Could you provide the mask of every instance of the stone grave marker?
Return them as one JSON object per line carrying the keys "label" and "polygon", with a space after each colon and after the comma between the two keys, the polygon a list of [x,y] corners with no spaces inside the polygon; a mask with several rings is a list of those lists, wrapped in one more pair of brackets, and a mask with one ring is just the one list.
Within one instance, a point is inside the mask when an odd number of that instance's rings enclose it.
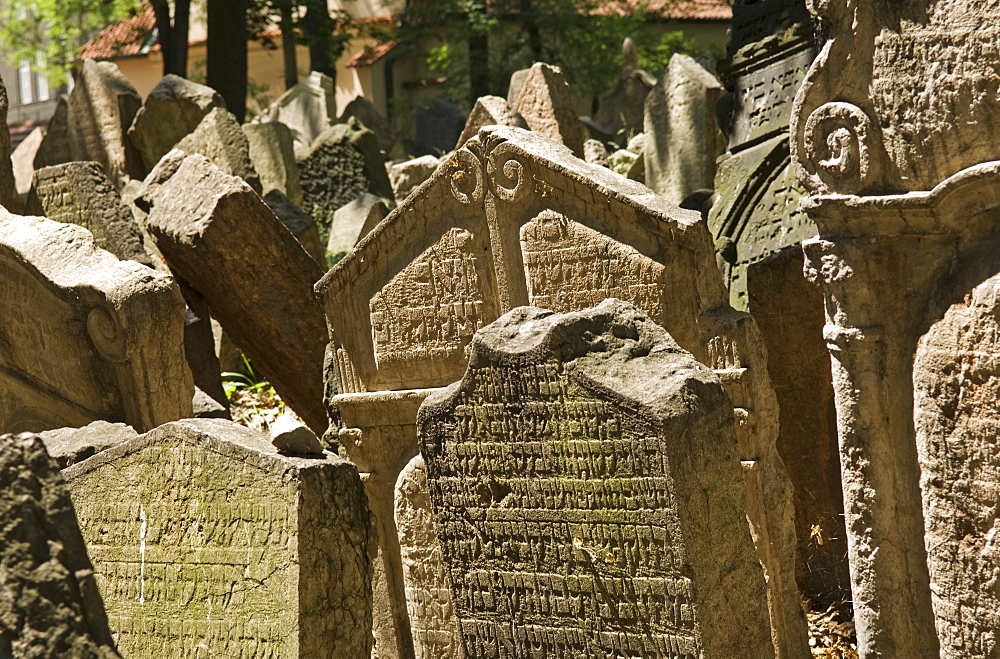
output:
{"label": "stone grave marker", "polygon": [[1000,66],[996,57],[1000,2],[937,1],[884,4],[811,3],[828,36],[795,97],[790,134],[793,168],[807,195],[799,204],[818,228],[818,236],[803,241],[808,279],[822,285],[827,314],[823,335],[831,355],[854,610],[860,657],[990,657],[1000,652],[1000,616],[992,579],[996,572],[996,398],[997,275],[1000,271],[1000,238],[995,221],[1000,208],[1000,145],[993,116],[1000,114]]}
{"label": "stone grave marker", "polygon": [[174,151],[162,160],[146,180],[146,190],[138,200],[149,212],[147,227],[173,270],[206,300],[214,318],[271,383],[284,401],[318,434],[326,430],[327,418],[323,403],[322,364],[327,337],[322,309],[311,290],[323,271],[256,193],[244,181],[224,173],[202,156]]}
{"label": "stone grave marker", "polygon": [[264,195],[263,199],[268,206],[318,264],[325,267],[325,253],[320,241],[319,233],[317,224],[311,216],[296,205],[280,190],[272,189]]}
{"label": "stone grave marker", "polygon": [[296,151],[308,149],[320,134],[329,128],[335,122],[336,112],[333,79],[314,70],[306,80],[296,84],[261,112],[257,120],[261,122],[281,122],[290,128],[295,143]]}
{"label": "stone grave marker", "polygon": [[475,334],[468,369],[462,380],[424,400],[418,415],[421,452],[425,459],[435,528],[440,539],[466,653],[471,658],[542,656],[717,657],[774,657],[763,576],[749,532],[731,402],[719,377],[676,344],[667,333],[634,306],[611,298],[590,310],[561,314],[528,307],[515,309]]}
{"label": "stone grave marker", "polygon": [[490,125],[507,125],[527,129],[528,125],[520,114],[512,109],[504,98],[495,96],[483,96],[478,99],[469,115],[464,128],[454,148],[461,148],[466,142],[477,134],[481,128]]}
{"label": "stone grave marker", "polygon": [[415,122],[415,156],[429,155],[437,157],[452,150],[466,123],[466,119],[454,104],[444,98],[439,98],[424,108],[417,114]]}
{"label": "stone grave marker", "polygon": [[126,423],[141,431],[191,414],[192,379],[184,357],[183,337],[184,303],[173,278],[131,261],[119,261],[115,256],[96,247],[92,233],[81,227],[36,217],[16,216],[0,212],[0,281],[4,281],[4,313],[0,328],[0,430],[12,432],[35,431],[86,424],[98,419]]}
{"label": "stone grave marker", "polygon": [[35,169],[69,162],[74,159],[70,146],[68,115],[68,100],[64,97],[60,97],[53,113],[46,128],[45,135],[34,158],[33,165]]}
{"label": "stone grave marker", "polygon": [[[339,393],[328,401],[341,415],[340,441],[351,458],[368,477],[366,488],[380,529],[381,563],[375,567],[384,571],[397,619],[405,620],[396,530],[392,521],[392,496],[398,473],[416,453],[415,413],[420,401],[432,391],[462,377],[473,333],[516,306],[531,305],[565,312],[586,308],[614,295],[636,305],[670,333],[680,345],[719,373],[738,413],[737,435],[746,481],[747,508],[767,576],[773,628],[781,656],[796,657],[808,651],[805,622],[794,577],[795,543],[791,485],[776,451],[778,409],[768,375],[762,339],[752,318],[729,307],[707,228],[698,213],[677,208],[642,185],[573,156],[569,149],[537,134],[513,127],[488,127],[451,156],[419,190],[400,204],[316,285],[325,308],[331,341],[330,371]],[[405,642],[397,624],[396,630],[376,627],[380,645]]]}
{"label": "stone grave marker", "polygon": [[633,136],[644,132],[644,107],[647,96],[657,83],[656,78],[638,66],[638,58],[636,46],[629,36],[622,43],[623,69],[612,86],[598,97],[598,104],[593,119],[609,139],[623,148]]}
{"label": "stone grave marker", "polygon": [[120,423],[110,423],[101,419],[79,428],[58,428],[38,433],[38,437],[44,442],[47,452],[61,469],[82,461],[99,452],[138,436],[137,432],[130,426]]}
{"label": "stone grave marker", "polygon": [[123,260],[132,260],[152,267],[152,260],[145,250],[140,230],[112,183],[100,165],[95,162],[71,162],[65,164],[41,168],[34,173],[32,186],[27,199],[25,210],[26,214],[42,216],[54,221],[74,224],[86,228],[93,234],[96,245]]}
{"label": "stone grave marker", "polygon": [[371,206],[361,231],[359,235],[363,238],[388,215],[389,211],[387,205],[380,201],[375,203]]}
{"label": "stone grave marker", "polygon": [[583,154],[584,128],[573,106],[570,89],[560,69],[544,63],[535,63],[521,84],[520,91],[510,107],[521,115],[531,130],[567,146],[580,158]]}
{"label": "stone grave marker", "polygon": [[126,134],[142,104],[139,94],[114,63],[85,60],[68,100],[67,114],[68,132],[72,160],[98,162],[118,189],[130,178],[142,178],[141,158],[126,138]]}
{"label": "stone grave marker", "polygon": [[26,195],[30,189],[35,168],[33,163],[47,131],[40,126],[33,129],[24,139],[11,154],[11,160],[15,183],[15,187],[19,195]]}
{"label": "stone grave marker", "polygon": [[395,200],[402,201],[415,189],[430,177],[440,164],[442,159],[431,155],[422,156],[391,165],[388,172],[390,183],[392,187]]}
{"label": "stone grave marker", "polygon": [[188,657],[201,652],[214,656],[332,657],[350,659],[368,656],[371,648],[369,526],[364,494],[356,469],[345,460],[331,454],[303,457],[281,455],[263,434],[221,419],[191,419],[168,424],[104,451],[64,471],[104,596],[112,629],[124,656]]}
{"label": "stone grave marker", "polygon": [[204,156],[223,172],[241,178],[260,195],[262,192],[261,183],[250,159],[248,141],[235,117],[223,107],[216,107],[209,111],[193,131],[176,144],[176,148],[187,153],[196,153]]}
{"label": "stone grave marker", "polygon": [[375,133],[379,148],[387,154],[391,152],[396,141],[393,128],[389,120],[382,116],[372,102],[362,96],[357,96],[346,105],[338,118],[336,123],[347,123],[351,117],[355,117],[363,125]]}
{"label": "stone grave marker", "polygon": [[287,126],[278,122],[264,122],[260,123],[243,124],[242,128],[247,140],[251,163],[259,178],[264,195],[273,190],[278,190],[297,206],[301,207],[303,203],[298,167],[295,161],[293,137]]}
{"label": "stone grave marker", "polygon": [[162,157],[187,135],[194,132],[206,115],[214,108],[226,108],[225,102],[220,94],[213,89],[173,74],[167,74],[152,90],[137,113],[127,133],[129,139],[140,154],[145,173],[150,171]]}
{"label": "stone grave marker", "polygon": [[11,211],[19,210],[20,200],[16,186],[15,176],[11,160],[12,149],[9,129],[7,125],[8,103],[8,96],[2,79],[0,79],[0,205]]}
{"label": "stone grave marker", "polygon": [[688,55],[674,54],[666,71],[646,98],[644,126],[647,137],[644,145],[645,183],[652,189],[677,205],[694,191],[713,187],[716,160],[724,150],[724,138],[715,122],[715,105],[725,91],[719,79]]}
{"label": "stone grave marker", "polygon": [[69,490],[39,436],[25,433],[0,435],[0,565],[0,653],[10,657],[91,657],[114,659],[118,657],[86,544],[80,530]]}
{"label": "stone grave marker", "polygon": [[331,225],[329,237],[326,248],[327,258],[340,258],[352,249],[359,240],[364,237],[363,228],[373,206],[379,204],[385,205],[386,199],[363,191],[357,198],[335,211]]}

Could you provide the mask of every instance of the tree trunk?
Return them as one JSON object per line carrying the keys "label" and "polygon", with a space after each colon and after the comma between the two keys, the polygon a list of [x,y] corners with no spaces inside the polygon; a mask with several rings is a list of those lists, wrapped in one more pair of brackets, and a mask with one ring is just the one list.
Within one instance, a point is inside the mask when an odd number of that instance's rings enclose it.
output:
{"label": "tree trunk", "polygon": [[230,112],[242,123],[245,119],[247,87],[247,0],[207,0],[207,84],[218,91],[224,99]]}
{"label": "tree trunk", "polygon": [[156,20],[156,25],[163,58],[163,75],[175,74],[185,78],[187,74],[187,66],[190,0],[177,0],[174,4],[174,16],[171,20],[169,3],[165,0],[154,0],[152,4]]}
{"label": "tree trunk", "polygon": [[529,48],[531,53],[533,62],[541,61],[542,57],[543,46],[540,31],[538,25],[538,18],[535,11],[532,0],[520,0],[520,20],[522,24],[527,26]]}
{"label": "tree trunk", "polygon": [[477,99],[490,93],[490,88],[488,38],[487,32],[470,29],[468,43],[470,86],[471,104],[474,105]]}
{"label": "tree trunk", "polygon": [[281,15],[280,24],[282,39],[284,74],[286,89],[289,89],[298,82],[296,47],[291,3],[286,0],[281,3],[280,11]]}
{"label": "tree trunk", "polygon": [[323,73],[336,80],[335,62],[332,56],[330,40],[332,29],[332,23],[325,0],[305,0],[306,12],[302,21],[303,31],[309,43],[310,63],[311,70]]}

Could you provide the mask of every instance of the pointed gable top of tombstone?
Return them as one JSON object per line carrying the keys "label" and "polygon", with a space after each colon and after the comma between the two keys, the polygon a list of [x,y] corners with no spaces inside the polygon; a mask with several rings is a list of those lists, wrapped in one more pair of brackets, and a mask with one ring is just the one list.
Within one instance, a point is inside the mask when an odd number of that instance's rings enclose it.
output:
{"label": "pointed gable top of tombstone", "polygon": [[506,125],[527,129],[528,125],[520,114],[511,108],[505,99],[495,96],[483,96],[478,99],[469,116],[465,126],[454,148],[461,148],[466,142],[477,134],[481,128],[490,125]]}
{"label": "pointed gable top of tombstone", "polygon": [[535,63],[522,83],[517,97],[511,105],[514,110],[520,113],[532,131],[539,133],[570,148],[574,154],[583,156],[584,128],[574,108],[569,86],[564,76],[559,68],[545,63]]}

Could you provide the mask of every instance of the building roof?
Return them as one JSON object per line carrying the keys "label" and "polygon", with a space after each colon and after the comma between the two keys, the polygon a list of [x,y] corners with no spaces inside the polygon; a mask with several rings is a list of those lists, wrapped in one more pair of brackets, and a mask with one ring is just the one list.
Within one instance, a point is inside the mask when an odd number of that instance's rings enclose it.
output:
{"label": "building roof", "polygon": [[[649,0],[646,4],[646,10],[650,15],[669,20],[732,20],[732,10],[730,4],[727,0]],[[610,0],[596,12],[602,15],[616,15],[623,16],[632,14],[643,4],[643,0]]]}
{"label": "building roof", "polygon": [[399,40],[392,40],[390,41],[379,41],[372,46],[359,52],[350,59],[346,65],[347,68],[361,68],[368,67],[372,65],[388,53],[399,44]]}
{"label": "building roof", "polygon": [[106,59],[125,56],[145,54],[152,46],[156,24],[153,7],[147,3],[139,13],[132,17],[110,25],[83,46],[77,55],[77,59]]}

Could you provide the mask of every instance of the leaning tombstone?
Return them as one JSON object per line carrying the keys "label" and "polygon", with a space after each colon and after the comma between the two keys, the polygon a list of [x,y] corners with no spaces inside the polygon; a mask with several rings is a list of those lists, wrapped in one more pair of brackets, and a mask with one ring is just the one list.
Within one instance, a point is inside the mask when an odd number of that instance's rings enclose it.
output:
{"label": "leaning tombstone", "polygon": [[379,200],[370,207],[360,234],[361,238],[365,236],[387,216],[389,212],[387,205]]}
{"label": "leaning tombstone", "polygon": [[50,118],[44,136],[33,161],[34,169],[70,162],[74,159],[71,152],[70,143],[68,115],[68,102],[66,97],[60,97]]}
{"label": "leaning tombstone", "polygon": [[623,68],[613,85],[597,98],[597,108],[593,118],[603,132],[622,148],[633,136],[644,131],[644,106],[646,98],[657,83],[656,78],[639,67],[637,50],[632,38],[626,37],[622,45]]}
{"label": "leaning tombstone", "polygon": [[282,122],[291,130],[297,152],[301,149],[308,149],[320,134],[329,128],[335,122],[336,116],[334,81],[324,74],[313,71],[306,80],[295,85],[262,111],[255,121],[266,122]]}
{"label": "leaning tombstone", "polygon": [[474,335],[467,372],[459,382],[427,398],[417,414],[421,451],[425,459],[436,533],[440,540],[465,650],[469,659],[508,656],[753,657],[775,657],[768,620],[765,582],[748,527],[732,404],[720,379],[633,305],[612,298],[589,310],[561,314],[529,307],[516,308]]}
{"label": "leaning tombstone", "polygon": [[183,348],[184,301],[172,278],[132,261],[123,261],[96,247],[93,235],[84,228],[36,217],[15,216],[0,212],[0,281],[4,281],[3,319],[0,328],[0,431],[18,432],[82,426],[98,419],[127,423],[142,432],[168,421],[190,416],[193,387]]}
{"label": "leaning tombstone", "polygon": [[130,178],[142,178],[141,158],[126,138],[126,134],[142,104],[139,94],[113,62],[99,62],[89,59],[84,61],[68,101],[67,115],[71,160],[99,162],[118,189]]}
{"label": "leaning tombstone", "polygon": [[337,393],[328,400],[341,418],[340,442],[353,462],[368,476],[366,487],[379,530],[381,557],[376,567],[387,575],[378,583],[393,609],[377,611],[376,634],[381,647],[406,646],[406,609],[392,508],[392,488],[402,467],[416,454],[415,410],[426,395],[463,376],[473,333],[517,306],[532,305],[565,312],[588,308],[613,295],[637,305],[697,359],[717,371],[731,397],[738,417],[737,439],[746,482],[747,512],[765,571],[775,644],[782,657],[799,657],[808,651],[805,619],[795,581],[795,542],[791,487],[776,450],[777,409],[759,331],[750,316],[731,309],[716,262],[710,235],[699,213],[676,208],[641,185],[573,156],[570,150],[535,133],[511,127],[486,128],[444,162],[427,182],[376,226],[316,287],[325,308],[331,343],[331,372]]}
{"label": "leaning tombstone", "polygon": [[279,453],[266,435],[220,419],[190,419],[168,424],[99,453],[64,470],[114,631],[124,656],[186,657],[201,654],[216,656],[331,657],[349,659],[369,656],[371,649],[369,525],[363,490],[355,467],[333,454],[299,456]]}
{"label": "leaning tombstone", "polygon": [[373,206],[380,203],[384,205],[386,200],[378,196],[366,192],[361,194],[349,203],[335,211],[331,225],[329,238],[326,248],[327,259],[339,259],[352,249],[360,239],[364,237],[363,228]]}
{"label": "leaning tombstone", "polygon": [[402,202],[410,193],[431,176],[440,164],[442,160],[432,155],[426,155],[395,164],[389,167],[388,175],[395,199]]}
{"label": "leaning tombstone", "polygon": [[8,100],[6,88],[0,78],[0,205],[13,212],[20,210],[20,200],[16,186],[15,176],[11,161],[12,152],[9,127],[7,123],[8,105]]}
{"label": "leaning tombstone", "polygon": [[27,195],[30,189],[35,168],[33,163],[46,133],[45,129],[41,127],[35,127],[10,155],[15,182],[15,187],[19,195]]}
{"label": "leaning tombstone", "polygon": [[465,659],[458,622],[455,612],[439,541],[434,531],[425,464],[422,456],[416,455],[401,472],[395,487],[395,521],[398,533],[408,614],[413,637],[415,659]]}
{"label": "leaning tombstone", "polygon": [[145,181],[146,190],[137,201],[148,210],[147,227],[174,272],[205,298],[214,318],[273,385],[278,394],[318,434],[326,429],[327,419],[323,401],[322,364],[327,337],[322,310],[311,289],[323,271],[257,194],[242,180],[224,173],[199,154],[186,155],[176,150],[167,155]]}
{"label": "leaning tombstone", "polygon": [[138,433],[130,426],[120,423],[110,423],[101,419],[79,428],[59,428],[41,432],[37,435],[43,442],[48,453],[57,464],[60,470],[86,459],[97,453],[137,437]]}
{"label": "leaning tombstone", "polygon": [[569,147],[578,157],[583,155],[584,129],[573,105],[569,86],[559,68],[543,63],[535,63],[521,85],[519,93],[510,107],[521,115],[531,130]]}
{"label": "leaning tombstone", "polygon": [[527,129],[527,124],[522,116],[517,112],[513,110],[504,98],[495,96],[483,96],[478,99],[469,115],[464,128],[454,148],[461,148],[466,142],[477,134],[481,128],[490,125],[507,125]]}
{"label": "leaning tombstone", "polygon": [[325,253],[320,241],[318,227],[313,217],[301,209],[279,190],[273,189],[264,195],[263,199],[272,211],[308,253],[321,267],[325,267]]}
{"label": "leaning tombstone", "polygon": [[346,105],[338,118],[336,123],[346,123],[354,116],[360,123],[375,133],[379,149],[386,153],[390,153],[396,141],[393,128],[389,120],[382,116],[372,102],[362,96],[357,96]]}
{"label": "leaning tombstone", "polygon": [[724,138],[715,121],[715,106],[725,91],[720,81],[700,64],[688,55],[675,54],[670,60],[667,70],[645,100],[644,131],[647,136],[644,150],[645,184],[672,202],[678,204],[695,190],[713,187],[716,160],[724,149]]}
{"label": "leaning tombstone", "polygon": [[33,183],[26,202],[25,212],[29,215],[39,215],[58,222],[75,224],[86,228],[93,234],[96,245],[123,260],[132,260],[152,267],[152,260],[144,248],[142,235],[131,214],[101,166],[95,162],[71,162],[61,165],[42,168],[34,172]]}
{"label": "leaning tombstone", "polygon": [[828,36],[794,100],[791,128],[792,162],[798,181],[808,192],[799,205],[818,227],[818,236],[804,241],[807,277],[821,285],[827,310],[823,336],[831,355],[858,651],[862,657],[991,657],[1000,653],[996,494],[1000,485],[997,434],[1000,238],[996,222],[1000,207],[1000,127],[988,117],[1000,116],[1000,70],[997,58],[999,0],[907,1],[891,3],[810,3]]}
{"label": "leaning tombstone", "polygon": [[152,90],[137,113],[127,133],[129,139],[141,156],[145,172],[149,171],[182,139],[197,128],[206,115],[214,108],[226,108],[225,102],[220,94],[213,89],[173,74],[166,74]]}
{"label": "leaning tombstone", "polygon": [[0,435],[0,566],[0,657],[94,657],[112,659],[119,657],[108,624],[108,620],[70,494],[57,465],[47,453],[45,445],[37,435],[26,433],[18,435]]}
{"label": "leaning tombstone", "polygon": [[195,153],[203,155],[224,173],[241,178],[259,194],[262,192],[260,180],[251,162],[248,141],[235,117],[225,107],[216,107],[206,114],[194,131],[187,135],[175,147],[186,153]]}
{"label": "leaning tombstone", "polygon": [[443,98],[439,98],[429,105],[425,107],[417,114],[415,122],[415,155],[420,156],[428,155],[437,156],[452,150],[466,123],[466,119],[454,104]]}
{"label": "leaning tombstone", "polygon": [[327,240],[334,212],[366,191],[385,198],[392,198],[393,194],[384,165],[384,157],[378,149],[374,134],[352,118],[348,123],[334,125],[317,138],[309,151],[298,161],[300,180],[304,203],[303,209],[314,217],[320,225],[321,240]]}
{"label": "leaning tombstone", "polygon": [[265,196],[272,190],[278,190],[297,206],[301,207],[303,203],[298,167],[295,161],[293,137],[287,126],[278,122],[244,124],[242,128],[247,140],[251,164],[260,179],[262,190]]}

